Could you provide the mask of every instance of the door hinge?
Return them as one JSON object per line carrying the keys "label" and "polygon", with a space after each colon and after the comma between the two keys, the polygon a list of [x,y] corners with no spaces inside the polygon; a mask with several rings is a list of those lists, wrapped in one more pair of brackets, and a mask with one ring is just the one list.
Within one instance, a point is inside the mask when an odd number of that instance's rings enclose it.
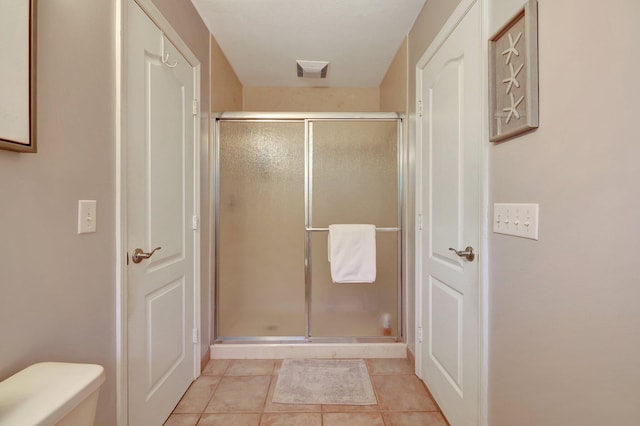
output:
{"label": "door hinge", "polygon": [[197,115],[198,113],[198,100],[194,99],[193,102],[193,115]]}
{"label": "door hinge", "polygon": [[418,100],[417,103],[417,115],[420,117],[424,116],[423,115],[423,102],[422,100]]}
{"label": "door hinge", "polygon": [[417,339],[419,343],[422,343],[423,341],[423,329],[420,325],[417,329]]}
{"label": "door hinge", "polygon": [[192,230],[197,230],[199,225],[198,216],[193,216],[192,219]]}
{"label": "door hinge", "polygon": [[423,228],[422,214],[418,214],[417,223],[418,230],[422,230]]}
{"label": "door hinge", "polygon": [[194,344],[199,342],[199,335],[197,327],[192,330],[192,343],[194,343]]}

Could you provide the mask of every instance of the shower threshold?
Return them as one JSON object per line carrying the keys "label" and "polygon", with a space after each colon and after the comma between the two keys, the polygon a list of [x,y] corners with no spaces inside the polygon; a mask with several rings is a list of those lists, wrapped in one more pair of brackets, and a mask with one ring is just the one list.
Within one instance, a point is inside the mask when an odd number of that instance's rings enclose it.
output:
{"label": "shower threshold", "polygon": [[275,359],[298,358],[407,358],[407,343],[397,341],[397,338],[389,337],[376,337],[374,338],[316,338],[292,340],[284,338],[280,340],[256,340],[250,339],[246,340],[226,339],[215,342],[211,347],[211,359]]}

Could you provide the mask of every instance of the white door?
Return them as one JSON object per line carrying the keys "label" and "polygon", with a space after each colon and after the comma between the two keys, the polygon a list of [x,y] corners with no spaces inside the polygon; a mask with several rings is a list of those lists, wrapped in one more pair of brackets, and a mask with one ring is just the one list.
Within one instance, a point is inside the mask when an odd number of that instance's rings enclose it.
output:
{"label": "white door", "polygon": [[[191,225],[195,214],[194,195],[195,180],[194,169],[195,126],[194,103],[194,70],[133,0],[128,0],[126,35],[126,142],[127,174],[126,191],[128,264],[127,269],[128,303],[128,409],[129,426],[162,425],[195,377],[194,316],[194,232]],[[137,248],[148,254],[157,249],[152,256],[135,263],[134,252]]]}
{"label": "white door", "polygon": [[424,67],[418,73],[418,99],[422,100],[423,114],[418,120],[418,212],[419,216],[418,243],[418,282],[417,296],[419,301],[418,348],[418,374],[428,387],[452,426],[478,425],[479,328],[478,301],[479,270],[477,254],[473,260],[458,256],[451,248],[462,252],[468,245],[475,250],[479,247],[480,199],[479,151],[482,138],[482,115],[481,8],[477,2],[429,59],[425,57]]}

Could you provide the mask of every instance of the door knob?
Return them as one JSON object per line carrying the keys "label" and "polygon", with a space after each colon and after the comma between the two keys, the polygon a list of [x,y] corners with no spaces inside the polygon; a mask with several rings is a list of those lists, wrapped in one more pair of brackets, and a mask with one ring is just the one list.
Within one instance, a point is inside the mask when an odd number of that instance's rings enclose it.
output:
{"label": "door knob", "polygon": [[145,253],[142,249],[138,248],[135,249],[132,255],[132,260],[135,264],[140,263],[143,259],[147,259],[151,257],[156,251],[161,249],[163,247],[159,246],[158,246],[149,253]]}
{"label": "door knob", "polygon": [[448,249],[454,252],[459,256],[461,257],[465,257],[468,261],[473,261],[475,258],[475,252],[474,254],[473,249],[471,246],[467,246],[464,250],[465,251],[459,251],[453,248]]}

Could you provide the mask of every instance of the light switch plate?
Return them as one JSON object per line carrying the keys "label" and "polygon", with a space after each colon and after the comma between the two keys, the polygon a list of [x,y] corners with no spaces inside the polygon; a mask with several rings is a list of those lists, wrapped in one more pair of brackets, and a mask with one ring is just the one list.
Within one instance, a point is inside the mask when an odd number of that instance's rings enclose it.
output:
{"label": "light switch plate", "polygon": [[493,228],[493,232],[503,234],[516,236],[536,240],[538,240],[539,216],[539,204],[509,203],[494,203]]}
{"label": "light switch plate", "polygon": [[78,234],[89,233],[96,232],[96,200],[79,200],[78,207]]}

